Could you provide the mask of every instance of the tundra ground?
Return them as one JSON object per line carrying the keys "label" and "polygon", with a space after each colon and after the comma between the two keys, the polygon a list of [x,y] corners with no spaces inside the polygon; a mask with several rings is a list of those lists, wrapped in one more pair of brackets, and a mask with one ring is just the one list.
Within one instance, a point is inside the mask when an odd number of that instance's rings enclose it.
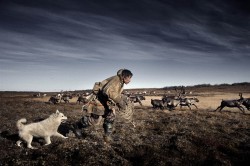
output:
{"label": "tundra ground", "polygon": [[[76,138],[70,135],[69,124],[78,120],[82,115],[81,109],[82,105],[76,104],[77,98],[73,98],[69,103],[60,103],[55,105],[47,103],[49,96],[44,98],[35,98],[28,94],[15,92],[11,93],[1,92],[0,111],[0,165],[56,165],[54,164],[64,165],[159,165],[242,165],[250,163],[250,111],[246,110],[246,115],[236,108],[224,108],[222,113],[216,112],[211,112],[219,106],[222,99],[237,99],[239,92],[243,92],[243,97],[250,97],[250,87],[235,89],[217,89],[212,87],[207,90],[196,89],[194,94],[201,101],[197,103],[198,109],[193,107],[191,111],[187,108],[172,110],[174,111],[162,110],[154,110],[150,104],[151,99],[161,98],[161,95],[155,96],[146,96],[146,100],[142,101],[143,107],[136,103],[135,108],[134,119],[136,127],[129,123],[123,123],[123,120],[118,118],[115,125],[116,129],[113,134],[113,142],[109,145],[103,143],[103,131],[102,126],[94,128],[92,127],[85,130],[85,138],[81,139]],[[43,139],[35,138],[32,144],[39,149],[34,150],[26,148],[26,146],[18,147],[15,144],[18,139],[18,135],[16,127],[16,121],[21,118],[27,118],[28,122],[38,121],[47,117],[57,109],[64,113],[68,118],[68,122],[59,126],[59,132],[70,137],[66,140],[55,137],[51,137],[53,143],[47,146],[43,146]]]}

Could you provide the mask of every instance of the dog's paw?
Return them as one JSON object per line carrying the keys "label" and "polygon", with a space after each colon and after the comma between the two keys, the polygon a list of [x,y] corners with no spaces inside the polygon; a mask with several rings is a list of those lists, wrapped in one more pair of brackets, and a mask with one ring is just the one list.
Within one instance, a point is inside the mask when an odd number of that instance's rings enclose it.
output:
{"label": "dog's paw", "polygon": [[32,146],[28,146],[28,148],[33,149],[39,149],[37,148]]}
{"label": "dog's paw", "polygon": [[44,146],[50,145],[51,143],[52,142],[47,142],[49,143],[44,144]]}
{"label": "dog's paw", "polygon": [[16,142],[16,146],[22,147],[21,146],[21,141],[20,140]]}

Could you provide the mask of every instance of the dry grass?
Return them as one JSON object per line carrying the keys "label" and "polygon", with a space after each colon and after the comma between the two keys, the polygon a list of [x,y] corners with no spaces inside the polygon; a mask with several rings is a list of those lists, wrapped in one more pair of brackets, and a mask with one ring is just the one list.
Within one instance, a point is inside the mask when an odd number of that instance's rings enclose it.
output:
{"label": "dry grass", "polygon": [[[250,162],[250,111],[245,115],[240,112],[237,108],[225,108],[222,113],[209,111],[216,109],[220,104],[221,99],[237,99],[240,87],[235,87],[238,89],[215,89],[211,90],[197,89],[194,95],[199,98],[198,109],[191,110],[186,109],[170,111],[166,110],[152,110],[150,102],[151,99],[161,98],[161,96],[146,96],[146,100],[142,101],[143,107],[136,103],[135,108],[134,120],[136,124],[135,128],[131,124],[123,123],[122,119],[117,119],[115,132],[113,134],[114,141],[109,145],[104,144],[102,139],[103,131],[102,127],[85,129],[86,137],[83,139],[78,139],[74,137],[64,140],[52,136],[52,144],[48,146],[43,146],[43,139],[35,139],[32,145],[40,148],[37,150],[32,150],[25,147],[17,147],[14,143],[18,140],[17,131],[15,125],[16,121],[23,117],[27,118],[29,122],[45,118],[57,109],[63,112],[68,118],[68,123],[74,122],[82,116],[81,109],[81,105],[76,104],[76,97],[69,104],[62,103],[55,105],[46,103],[50,97],[40,98],[34,98],[27,94],[14,93],[10,94],[1,94],[0,109],[1,122],[0,133],[0,165],[53,165],[57,164],[64,165],[163,165],[242,165]],[[65,124],[59,128],[59,132],[65,135],[69,133],[69,126]],[[244,88],[243,96],[250,97],[250,88]]]}

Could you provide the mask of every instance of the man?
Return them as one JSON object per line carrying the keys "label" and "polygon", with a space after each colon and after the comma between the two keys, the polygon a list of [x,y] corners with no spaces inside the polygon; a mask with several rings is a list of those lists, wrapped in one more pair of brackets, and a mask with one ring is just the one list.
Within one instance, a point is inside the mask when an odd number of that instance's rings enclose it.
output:
{"label": "man", "polygon": [[128,84],[130,82],[133,75],[130,70],[124,69],[120,69],[117,73],[117,75],[111,77],[106,79],[101,82],[96,82],[93,88],[92,94],[87,104],[83,106],[83,110],[86,111],[86,115],[81,118],[74,126],[74,132],[78,138],[82,137],[81,129],[93,125],[99,125],[103,117],[104,119],[103,127],[104,129],[104,142],[111,142],[111,136],[113,128],[113,124],[115,120],[116,116],[116,110],[120,116],[128,120],[131,120],[133,112],[133,106],[129,99],[121,94],[122,93],[124,84]]}

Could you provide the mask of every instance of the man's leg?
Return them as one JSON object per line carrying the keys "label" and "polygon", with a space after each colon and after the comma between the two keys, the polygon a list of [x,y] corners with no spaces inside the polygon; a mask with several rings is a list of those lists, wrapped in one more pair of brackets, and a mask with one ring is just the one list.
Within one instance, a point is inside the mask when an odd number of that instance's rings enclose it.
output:
{"label": "man's leg", "polygon": [[87,116],[83,116],[80,120],[73,124],[73,131],[75,135],[77,138],[81,138],[83,137],[82,132],[82,128],[85,128],[89,126],[88,119],[91,117]]}
{"label": "man's leg", "polygon": [[83,137],[82,133],[82,129],[93,125],[99,125],[100,121],[102,120],[102,116],[97,115],[93,114],[89,115],[91,116],[83,116],[79,121],[74,124],[73,123],[74,133],[77,136],[75,137],[81,138]]}
{"label": "man's leg", "polygon": [[112,110],[107,116],[108,117],[105,117],[103,125],[104,131],[104,141],[108,143],[112,140],[111,135],[113,130],[113,126],[115,119],[115,112],[114,114]]}

